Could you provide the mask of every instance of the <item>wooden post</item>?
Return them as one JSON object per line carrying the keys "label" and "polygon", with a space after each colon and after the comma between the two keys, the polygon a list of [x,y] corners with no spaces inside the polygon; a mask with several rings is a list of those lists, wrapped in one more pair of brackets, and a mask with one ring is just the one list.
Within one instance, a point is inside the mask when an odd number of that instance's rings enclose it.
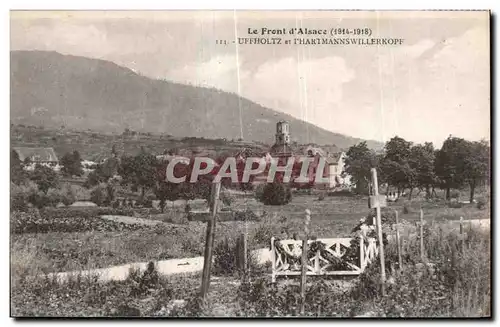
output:
{"label": "wooden post", "polygon": [[464,221],[463,217],[460,217],[460,239],[462,250],[462,254],[465,250],[465,244],[464,227]]}
{"label": "wooden post", "polygon": [[[385,260],[384,251],[383,238],[381,220],[381,210],[380,205],[375,206],[376,212],[377,226],[377,230],[379,245],[379,252],[381,271],[381,286],[382,296],[385,296],[385,284],[386,280],[385,267]],[[372,168],[371,170],[373,189],[374,195],[377,199],[379,195],[378,188],[378,183],[377,172],[375,168]]]}
{"label": "wooden post", "polygon": [[399,222],[398,211],[396,210],[394,210],[396,223],[396,235],[397,251],[398,257],[399,269],[401,272],[403,268],[402,259],[402,255],[401,251],[402,251],[401,247],[401,243],[399,229]]}
{"label": "wooden post", "polygon": [[243,234],[243,262],[244,278],[244,282],[248,282],[249,280],[249,274],[248,255],[248,237],[247,239],[248,232],[248,228],[246,219],[245,215],[245,220],[244,224],[245,224],[244,228],[245,230]]}
{"label": "wooden post", "polygon": [[424,221],[423,216],[423,211],[424,210],[420,209],[420,247],[421,259],[423,263],[425,259],[425,252],[424,254],[425,249],[424,249],[423,230]]}
{"label": "wooden post", "polygon": [[241,234],[242,240],[242,246],[243,270],[243,282],[245,283],[249,281],[248,260],[248,246],[247,231],[246,220],[245,223],[245,232]]}
{"label": "wooden post", "polygon": [[365,260],[364,237],[362,234],[359,241],[360,243],[360,265],[361,271],[364,271],[366,264]]}
{"label": "wooden post", "polygon": [[210,202],[212,213],[211,217],[207,223],[206,238],[204,257],[204,263],[202,277],[201,293],[200,295],[203,300],[205,299],[209,289],[211,269],[213,248],[217,211],[218,209],[219,196],[221,185],[220,183],[213,183],[210,196]]}
{"label": "wooden post", "polygon": [[275,238],[273,237],[275,236],[271,237],[271,251],[272,269],[272,283],[275,283],[276,281],[276,257],[274,244]]}
{"label": "wooden post", "polygon": [[303,240],[302,248],[301,267],[301,277],[300,288],[301,304],[300,313],[304,315],[305,309],[305,293],[306,283],[307,265],[307,261],[308,239],[309,229],[310,217],[311,213],[309,209],[305,209],[305,225],[304,230],[305,234]]}

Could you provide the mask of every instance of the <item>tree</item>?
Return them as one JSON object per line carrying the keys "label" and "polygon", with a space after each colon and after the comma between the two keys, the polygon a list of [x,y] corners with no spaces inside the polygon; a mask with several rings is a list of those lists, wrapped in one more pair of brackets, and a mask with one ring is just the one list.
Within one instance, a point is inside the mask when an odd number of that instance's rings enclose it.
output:
{"label": "tree", "polygon": [[32,174],[30,179],[35,182],[38,186],[39,190],[46,194],[49,189],[57,187],[59,182],[57,174],[52,169],[42,165],[37,164]]}
{"label": "tree", "polygon": [[422,145],[420,144],[414,145],[411,149],[410,158],[409,160],[410,166],[414,171],[416,175],[416,186],[420,188],[426,190],[427,197],[431,197],[434,189],[434,185],[436,185],[437,179],[434,169],[435,152],[432,142],[427,142]]}
{"label": "tree", "polygon": [[266,205],[284,205],[290,202],[292,197],[291,190],[290,186],[286,184],[279,182],[274,182],[272,183],[266,183],[260,198],[259,197],[259,201]]}
{"label": "tree", "polygon": [[82,176],[83,174],[83,170],[81,162],[82,160],[80,155],[78,151],[77,152],[76,150],[71,153],[66,153],[61,159],[61,165],[63,166],[61,170],[62,173],[67,176]]}
{"label": "tree", "polygon": [[11,150],[10,161],[10,181],[16,184],[20,184],[26,177],[25,171],[24,171],[22,162],[21,161],[18,154],[16,150]]}
{"label": "tree", "polygon": [[356,186],[356,191],[359,193],[366,193],[368,190],[368,186],[371,176],[371,168],[378,166],[377,156],[374,151],[370,150],[367,146],[366,142],[362,142],[350,147],[346,154],[344,172],[351,176],[352,181]]}
{"label": "tree", "polygon": [[141,188],[141,199],[144,199],[145,191],[155,186],[157,177],[156,172],[158,166],[158,162],[155,156],[148,153],[143,149],[139,154],[134,157],[123,156],[122,158],[118,173],[123,178],[123,182],[134,187]]}
{"label": "tree", "polygon": [[166,180],[166,168],[168,164],[168,160],[157,164],[155,171],[155,185],[153,189],[156,197],[160,202],[160,207],[163,213],[166,200],[173,201],[180,199],[186,200],[199,199],[205,199],[209,202],[214,174],[203,175],[199,176],[196,183],[190,183],[190,179],[193,166],[195,160],[190,160],[190,164],[177,163],[174,169],[173,176],[178,177],[186,176],[185,182],[179,183],[173,183]]}
{"label": "tree", "polygon": [[490,169],[490,152],[489,145],[484,141],[479,142],[468,142],[467,147],[467,154],[464,159],[464,169],[463,176],[464,180],[469,186],[470,191],[470,195],[469,199],[472,204],[474,198],[474,194],[476,186],[481,182],[485,180],[489,177]]}
{"label": "tree", "polygon": [[385,154],[381,163],[381,170],[384,176],[384,180],[388,183],[389,187],[394,185],[397,189],[398,193],[406,188],[410,188],[410,200],[411,198],[412,191],[416,184],[416,170],[412,167],[410,163],[412,143],[397,136],[392,138],[385,144],[384,149]]}
{"label": "tree", "polygon": [[466,157],[469,156],[469,146],[467,141],[461,138],[449,136],[444,142],[442,148],[436,153],[435,166],[435,173],[439,180],[440,187],[445,190],[446,198],[448,201],[450,198],[450,189],[461,187],[465,181],[464,177]]}

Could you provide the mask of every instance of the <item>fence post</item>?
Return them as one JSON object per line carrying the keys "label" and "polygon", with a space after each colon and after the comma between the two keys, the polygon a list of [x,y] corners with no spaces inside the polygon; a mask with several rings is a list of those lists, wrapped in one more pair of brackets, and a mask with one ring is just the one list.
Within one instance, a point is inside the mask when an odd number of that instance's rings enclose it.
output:
{"label": "fence post", "polygon": [[[381,268],[381,290],[382,296],[385,296],[385,284],[386,280],[385,265],[384,247],[383,242],[383,238],[381,220],[381,209],[380,204],[375,206],[376,211],[377,227],[377,231],[379,243],[379,252]],[[373,192],[375,197],[379,197],[378,187],[378,183],[377,172],[375,168],[372,168],[371,171],[373,187]]]}
{"label": "fence post", "polygon": [[274,237],[275,236],[271,237],[271,251],[272,269],[272,283],[275,283],[276,281],[276,256],[274,243],[275,239]]}
{"label": "fence post", "polygon": [[396,234],[397,252],[398,256],[399,270],[402,271],[403,269],[401,247],[401,243],[399,229],[399,222],[398,211],[396,210],[394,210],[396,223]]}
{"label": "fence post", "polygon": [[460,217],[460,239],[462,251],[462,254],[465,250],[465,246],[464,225],[464,221],[463,217]]}
{"label": "fence post", "polygon": [[249,277],[248,252],[248,241],[247,234],[248,234],[246,222],[245,220],[245,231],[242,235],[243,259],[243,282],[245,283],[249,281]]}
{"label": "fence post", "polygon": [[425,259],[424,249],[423,230],[424,219],[423,218],[423,211],[424,210],[420,209],[420,245],[421,259],[423,263]]}
{"label": "fence post", "polygon": [[305,309],[305,291],[306,285],[307,263],[308,239],[309,229],[310,217],[311,213],[309,209],[306,209],[305,214],[304,239],[303,237],[301,264],[301,279],[300,288],[301,304],[300,313],[304,315]]}
{"label": "fence post", "polygon": [[366,265],[365,258],[364,240],[364,236],[362,235],[361,234],[359,242],[360,244],[360,265],[361,271],[364,271]]}
{"label": "fence post", "polygon": [[203,300],[205,299],[208,292],[210,281],[213,247],[217,212],[218,208],[219,196],[221,185],[220,183],[213,183],[210,196],[210,203],[212,211],[212,215],[207,223],[206,238],[204,257],[204,261],[202,277],[202,282],[200,295]]}

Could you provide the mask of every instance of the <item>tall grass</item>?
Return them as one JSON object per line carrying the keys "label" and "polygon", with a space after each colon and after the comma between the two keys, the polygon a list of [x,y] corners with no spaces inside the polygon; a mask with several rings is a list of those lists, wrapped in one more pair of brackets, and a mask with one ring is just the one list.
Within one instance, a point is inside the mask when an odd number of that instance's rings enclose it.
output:
{"label": "tall grass", "polygon": [[[381,293],[380,270],[379,260],[371,264],[349,290],[340,291],[326,280],[308,284],[306,298],[306,316],[330,316],[341,317],[362,315],[368,312],[373,316],[386,317],[482,317],[491,315],[491,299],[490,242],[488,233],[472,230],[467,232],[467,238],[463,246],[456,234],[445,232],[426,224],[424,236],[425,257],[422,263],[418,238],[410,239],[403,254],[403,270],[397,269],[397,252],[393,243],[386,248],[386,273],[388,277],[385,297]],[[289,283],[272,285],[266,278],[240,287],[241,316],[298,316],[298,286]]]}

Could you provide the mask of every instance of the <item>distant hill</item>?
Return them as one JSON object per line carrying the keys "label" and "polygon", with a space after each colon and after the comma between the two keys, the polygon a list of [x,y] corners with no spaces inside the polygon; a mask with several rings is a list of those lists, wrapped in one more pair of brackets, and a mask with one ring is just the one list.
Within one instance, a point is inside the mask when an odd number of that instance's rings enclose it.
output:
{"label": "distant hill", "polygon": [[[273,142],[276,122],[282,119],[289,121],[293,141],[300,143],[311,143],[331,145],[344,149],[362,140],[331,132],[287,115],[270,109],[234,94],[218,90],[180,84],[148,78],[108,61],[59,54],[55,52],[33,51],[11,51],[11,122],[15,124],[23,124],[57,128],[63,127],[82,130],[92,129],[96,131],[121,134],[125,129],[142,132],[164,133],[180,137],[191,136],[195,137],[239,139],[241,125],[245,141]],[[382,144],[375,141],[368,141],[368,145],[373,148],[380,148]],[[239,113],[239,102],[241,106],[241,124]]]}

